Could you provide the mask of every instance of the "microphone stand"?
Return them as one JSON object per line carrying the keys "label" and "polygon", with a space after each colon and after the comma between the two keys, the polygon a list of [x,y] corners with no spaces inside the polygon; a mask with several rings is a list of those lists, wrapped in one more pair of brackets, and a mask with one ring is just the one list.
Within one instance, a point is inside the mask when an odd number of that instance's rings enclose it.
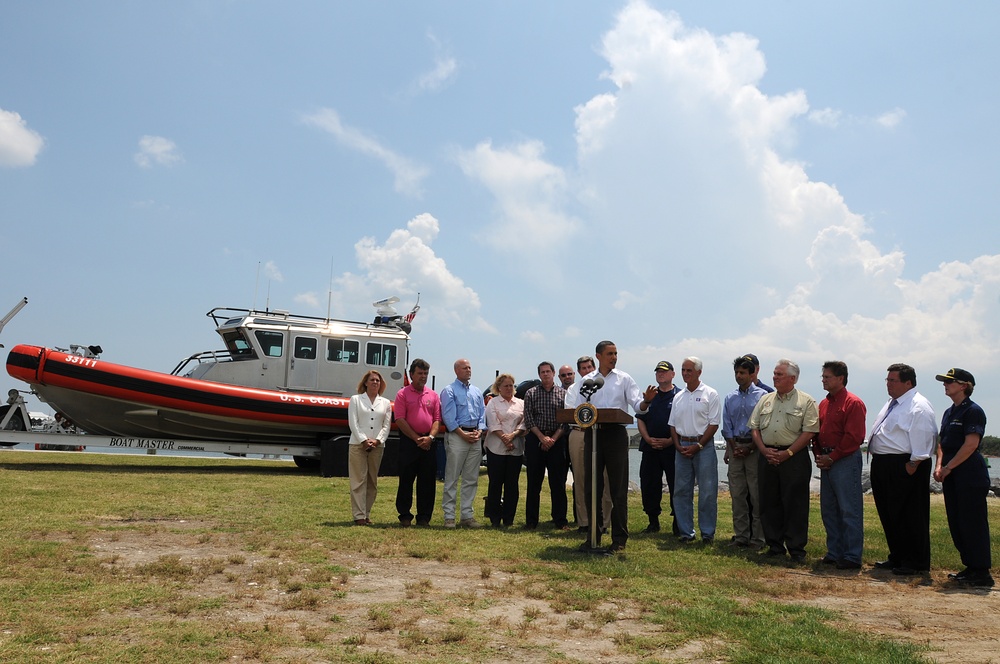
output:
{"label": "microphone stand", "polygon": [[[599,554],[603,555],[607,554],[607,549],[599,546],[599,528],[603,525],[598,523],[598,505],[601,499],[598,490],[597,452],[599,423],[595,423],[592,428],[592,445],[590,482],[592,490],[590,514],[589,548],[582,549],[588,553]],[[594,393],[603,387],[603,376],[599,382],[593,379],[585,380],[580,390],[581,395],[588,402]]]}

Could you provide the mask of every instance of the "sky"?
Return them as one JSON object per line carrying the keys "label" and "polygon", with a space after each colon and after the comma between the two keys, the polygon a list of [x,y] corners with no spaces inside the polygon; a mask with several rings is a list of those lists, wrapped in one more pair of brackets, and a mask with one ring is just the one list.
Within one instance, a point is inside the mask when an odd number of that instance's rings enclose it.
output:
{"label": "sky", "polygon": [[101,344],[106,361],[169,372],[183,357],[222,346],[206,313],[214,307],[286,309],[298,314],[370,320],[373,301],[396,295],[403,313],[420,297],[409,353],[429,360],[438,390],[453,379],[453,360],[469,358],[476,386],[487,387],[498,370],[531,379],[539,362],[572,363],[605,338],[617,343],[620,368],[647,386],[657,361],[700,357],[704,381],[724,394],[734,388],[732,359],[747,352],[759,355],[765,379],[780,357],[801,365],[799,388],[821,399],[821,364],[837,358],[850,366],[849,388],[867,401],[870,427],[886,398],[886,366],[908,362],[939,416],[950,405],[934,375],[959,366],[977,375],[976,402],[1000,419],[1000,233],[997,222],[1000,140],[995,35],[1000,27],[1000,5],[984,0],[918,8],[900,0],[817,4],[775,0],[455,3],[265,2],[225,0],[9,3],[0,12],[0,219],[4,245],[0,316],[25,296],[30,302],[0,333],[4,346]]}

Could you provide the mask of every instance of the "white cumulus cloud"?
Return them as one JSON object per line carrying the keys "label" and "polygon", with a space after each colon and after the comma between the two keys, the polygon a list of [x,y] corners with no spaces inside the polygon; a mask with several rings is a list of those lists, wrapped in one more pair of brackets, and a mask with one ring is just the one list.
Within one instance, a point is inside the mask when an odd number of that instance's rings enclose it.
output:
{"label": "white cumulus cloud", "polygon": [[839,126],[843,114],[839,110],[828,108],[811,110],[808,115],[808,119],[812,122],[818,125],[831,128],[835,128]]}
{"label": "white cumulus cloud", "polygon": [[139,141],[139,151],[134,154],[134,161],[142,168],[151,168],[155,165],[166,166],[172,166],[183,162],[183,158],[179,151],[175,142],[165,137],[149,135],[143,135]]}
{"label": "white cumulus cloud", "polygon": [[25,167],[34,165],[39,154],[45,143],[41,135],[29,128],[19,113],[0,108],[0,167]]}
{"label": "white cumulus cloud", "polygon": [[531,253],[540,251],[549,252],[554,242],[567,240],[575,234],[579,225],[576,219],[563,210],[568,197],[568,182],[564,171],[543,158],[544,148],[539,141],[528,141],[506,148],[494,148],[490,141],[483,141],[471,150],[459,151],[457,160],[464,173],[487,188],[496,199],[495,221],[484,233],[487,241],[497,248]]}
{"label": "white cumulus cloud", "polygon": [[[761,356],[766,377],[779,356],[796,359],[816,386],[822,361],[841,358],[851,364],[851,385],[876,402],[885,398],[885,366],[899,360],[921,368],[925,390],[928,371],[966,365],[984,372],[1000,369],[1000,256],[987,254],[969,261],[949,261],[924,275],[907,275],[905,246],[878,246],[872,220],[854,211],[835,185],[812,178],[805,164],[791,156],[797,140],[796,125],[802,119],[833,128],[843,124],[892,129],[905,119],[906,112],[898,107],[874,119],[848,116],[830,108],[811,110],[803,89],[768,95],[761,90],[767,62],[756,38],[740,33],[718,35],[685,24],[676,13],[658,11],[643,0],[626,4],[600,43],[607,67],[602,77],[611,87],[576,105],[577,164],[567,167],[544,159],[545,145],[528,139],[513,147],[495,148],[488,140],[461,155],[465,172],[496,196],[498,227],[530,243],[538,235],[575,259],[559,263],[579,287],[552,302],[570,304],[545,316],[572,320],[586,339],[615,338],[623,361],[632,367],[697,354],[724,380],[731,380],[731,359],[749,351]],[[559,235],[541,227],[539,209],[576,232]],[[544,331],[543,322],[528,316],[523,328]]]}
{"label": "white cumulus cloud", "polygon": [[876,118],[876,122],[881,126],[888,129],[896,128],[905,118],[907,114],[905,110],[897,107],[897,108],[882,114]]}
{"label": "white cumulus cloud", "polygon": [[442,258],[436,255],[431,245],[439,232],[438,220],[429,214],[425,213],[412,218],[404,229],[396,229],[381,243],[374,237],[364,237],[355,244],[355,255],[359,273],[347,272],[336,278],[334,292],[338,302],[350,309],[359,310],[362,301],[368,303],[392,295],[400,297],[403,304],[415,300],[419,292],[422,309],[420,315],[421,319],[432,319],[448,327],[491,333],[497,330],[480,315],[481,305],[479,294],[451,272]]}

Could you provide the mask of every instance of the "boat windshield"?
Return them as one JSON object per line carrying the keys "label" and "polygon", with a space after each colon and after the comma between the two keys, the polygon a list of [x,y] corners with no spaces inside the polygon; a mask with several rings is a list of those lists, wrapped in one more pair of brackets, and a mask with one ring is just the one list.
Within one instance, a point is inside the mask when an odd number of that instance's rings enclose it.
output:
{"label": "boat windshield", "polygon": [[234,360],[241,360],[256,359],[257,355],[251,344],[244,335],[242,330],[232,330],[221,334],[227,349]]}

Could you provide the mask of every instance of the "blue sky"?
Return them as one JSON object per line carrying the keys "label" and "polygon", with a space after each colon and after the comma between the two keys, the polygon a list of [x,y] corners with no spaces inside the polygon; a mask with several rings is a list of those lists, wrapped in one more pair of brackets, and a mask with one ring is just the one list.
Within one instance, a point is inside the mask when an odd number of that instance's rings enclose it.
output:
{"label": "blue sky", "polygon": [[331,287],[333,316],[367,321],[374,300],[397,294],[403,311],[421,294],[410,353],[429,360],[439,388],[452,379],[452,361],[468,356],[481,387],[499,370],[531,378],[539,361],[571,362],[606,337],[618,343],[621,368],[648,384],[656,361],[695,355],[705,360],[704,381],[724,392],[732,388],[731,359],[747,351],[760,355],[767,376],[778,357],[790,357],[804,368],[799,387],[820,398],[820,364],[842,358],[851,368],[850,388],[868,402],[871,419],[885,400],[885,367],[898,360],[916,366],[919,386],[940,413],[949,405],[933,375],[959,365],[978,376],[977,401],[1000,418],[1000,394],[994,377],[1000,364],[1000,235],[996,222],[999,142],[994,44],[1000,6],[984,1],[918,9],[911,3],[649,2],[357,3],[172,2],[12,3],[0,22],[0,225],[4,234],[2,314],[25,295],[31,302],[3,331],[3,344],[101,344],[105,360],[168,372],[183,356],[221,346],[204,312],[216,306],[276,308],[323,316]]}

